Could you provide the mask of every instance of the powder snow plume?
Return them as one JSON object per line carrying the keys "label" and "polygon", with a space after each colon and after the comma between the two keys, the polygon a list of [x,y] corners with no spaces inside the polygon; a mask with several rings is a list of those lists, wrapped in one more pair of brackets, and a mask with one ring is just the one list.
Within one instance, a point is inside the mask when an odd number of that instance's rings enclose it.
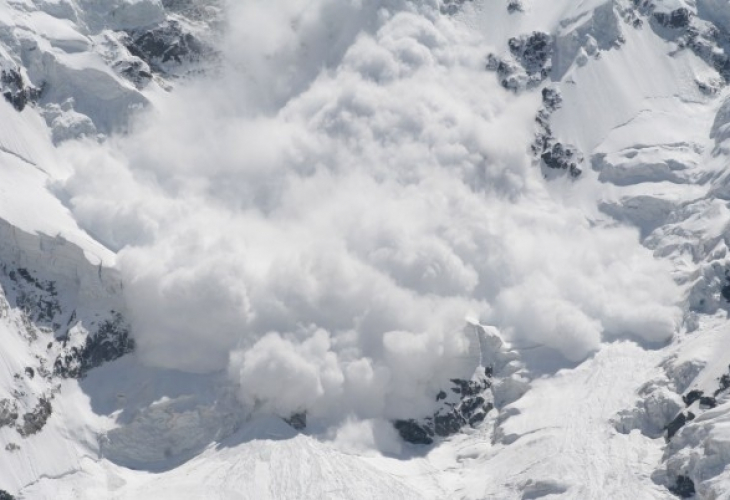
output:
{"label": "powder snow plume", "polygon": [[130,134],[99,145],[65,143],[63,152],[75,171],[62,185],[75,216],[95,237],[117,251],[140,357],[150,365],[195,372],[227,370],[238,385],[243,403],[284,415],[298,410],[330,418],[395,418],[427,412],[436,391],[448,377],[469,375],[475,368],[475,340],[463,331],[467,319],[496,326],[513,346],[547,346],[574,363],[592,354],[602,342],[621,337],[655,344],[671,337],[679,320],[679,294],[667,267],[639,244],[637,231],[606,221],[595,206],[592,181],[544,180],[528,154],[539,97],[519,100],[499,86],[493,74],[483,70],[489,48],[478,34],[439,12],[436,3],[389,0],[245,1],[229,7],[220,73],[184,83],[139,117]]}

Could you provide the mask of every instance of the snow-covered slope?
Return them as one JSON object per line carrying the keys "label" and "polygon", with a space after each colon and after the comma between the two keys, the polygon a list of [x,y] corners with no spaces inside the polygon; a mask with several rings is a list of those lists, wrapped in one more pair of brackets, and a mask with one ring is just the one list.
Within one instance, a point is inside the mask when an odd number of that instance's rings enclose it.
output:
{"label": "snow-covered slope", "polygon": [[0,491],[24,499],[171,498],[418,498],[511,499],[730,498],[730,268],[728,264],[730,128],[730,4],[725,0],[406,0],[226,2],[211,0],[25,0],[0,2],[0,224]]}

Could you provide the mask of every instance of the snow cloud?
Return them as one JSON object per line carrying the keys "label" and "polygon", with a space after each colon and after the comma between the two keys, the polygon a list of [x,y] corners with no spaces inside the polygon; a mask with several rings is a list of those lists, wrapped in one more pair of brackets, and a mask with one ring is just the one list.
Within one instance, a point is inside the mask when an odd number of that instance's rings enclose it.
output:
{"label": "snow cloud", "polygon": [[639,245],[637,232],[605,222],[589,201],[594,180],[546,182],[527,154],[539,95],[509,95],[483,67],[488,48],[476,33],[439,14],[434,5],[393,0],[244,1],[233,7],[221,74],[191,82],[158,100],[155,110],[141,117],[130,135],[96,146],[68,144],[64,148],[76,171],[64,186],[76,217],[90,232],[118,251],[140,355],[148,364],[195,372],[227,370],[239,385],[243,403],[284,415],[303,410],[322,417],[374,419],[410,416],[426,411],[447,377],[471,375],[477,361],[475,341],[464,328],[467,318],[496,326],[516,346],[545,345],[574,361],[584,359],[604,341],[617,337],[660,342],[674,333],[679,295],[666,266]]}

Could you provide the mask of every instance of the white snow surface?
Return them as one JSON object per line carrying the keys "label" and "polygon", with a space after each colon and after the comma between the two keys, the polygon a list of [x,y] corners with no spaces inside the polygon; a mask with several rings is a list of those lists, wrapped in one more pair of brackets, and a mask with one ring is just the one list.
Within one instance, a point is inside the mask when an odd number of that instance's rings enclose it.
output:
{"label": "white snow surface", "polygon": [[[343,0],[229,2],[218,71],[171,84],[158,75],[142,90],[113,68],[137,59],[124,48],[121,30],[142,29],[213,4],[138,0],[0,1],[0,68],[17,68],[27,83],[43,89],[39,101],[19,111],[0,98],[0,264],[40,270],[70,291],[61,304],[82,314],[112,307],[130,319],[137,350],[76,380],[27,376],[25,369],[56,353],[47,332],[27,327],[27,314],[0,294],[0,400],[13,397],[25,409],[52,395],[53,413],[41,432],[23,438],[13,427],[0,425],[0,488],[21,499],[443,499],[665,499],[681,477],[691,478],[698,499],[730,499],[730,393],[721,387],[730,367],[727,285],[730,124],[730,93],[717,70],[625,0],[523,0],[519,11],[508,14],[507,1],[469,0],[449,15],[438,1]],[[482,423],[427,446],[402,442],[391,421],[428,416],[451,377],[469,378],[479,364],[494,367],[493,409]],[[489,53],[510,59],[508,40],[537,31],[552,35],[552,74],[535,89],[506,90],[485,66]],[[548,117],[553,137],[577,148],[584,158],[578,179],[550,171],[531,154],[543,87],[559,90],[563,103]],[[654,1],[650,12],[671,12],[681,7],[724,30],[730,29],[730,5],[725,0]],[[669,440],[665,428],[679,413],[695,415]],[[715,397],[715,406],[682,400],[693,389]],[[282,420],[306,412],[308,427],[299,433]],[[69,341],[90,327],[79,323]]]}

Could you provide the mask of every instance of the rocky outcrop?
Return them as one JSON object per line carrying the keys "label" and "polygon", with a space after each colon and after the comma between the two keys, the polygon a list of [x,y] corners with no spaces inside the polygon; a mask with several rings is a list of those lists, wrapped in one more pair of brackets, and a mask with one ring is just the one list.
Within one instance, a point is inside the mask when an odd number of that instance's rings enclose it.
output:
{"label": "rocky outcrop", "polygon": [[[555,54],[555,39],[549,34],[537,31],[530,34],[511,38],[508,43],[510,56],[501,58],[493,54],[489,54],[486,67],[497,74],[503,88],[517,92],[540,86],[551,74],[553,69],[553,58]],[[531,148],[534,156],[547,171],[565,171],[572,177],[578,177],[582,172],[583,155],[575,146],[562,142],[554,136],[550,123],[550,115],[561,107],[562,97],[557,89],[552,87],[543,87],[542,92],[543,105],[535,118],[538,128]],[[566,39],[594,40],[587,34],[581,32],[580,36],[565,36]],[[562,52],[570,52],[576,57],[580,47],[565,46]]]}
{"label": "rocky outcrop", "polygon": [[[715,69],[721,76],[724,84],[730,83],[730,34],[724,29],[702,22],[695,24],[690,24],[682,28],[682,35],[678,40],[679,47],[689,49]],[[707,82],[698,82],[698,84],[706,86],[700,88],[706,93],[715,93],[718,89],[713,89]]]}
{"label": "rocky outcrop", "polygon": [[694,420],[696,417],[695,413],[690,412],[678,414],[671,422],[669,422],[665,428],[666,430],[666,439],[671,440],[674,435],[688,422]]}
{"label": "rocky outcrop", "polygon": [[[33,2],[13,7],[22,12],[21,16],[36,16],[47,20],[47,25],[37,32],[30,29],[10,26],[3,27],[3,52],[0,56],[0,94],[19,112],[34,103],[51,129],[54,143],[84,137],[102,139],[108,134],[126,130],[132,115],[150,103],[141,91],[153,82],[165,89],[170,89],[172,79],[207,70],[218,65],[211,43],[223,10],[217,0],[172,0],[164,2],[157,0],[140,0],[133,2],[104,1],[85,5],[81,2]],[[86,53],[84,60],[74,57],[78,53]]]}
{"label": "rocky outcrop", "polygon": [[18,425],[16,429],[23,438],[40,432],[46,424],[52,413],[52,406],[50,400],[41,396],[36,407],[22,416],[22,423]]}
{"label": "rocky outcrop", "polygon": [[52,414],[52,405],[51,403],[52,395],[38,397],[36,405],[20,415],[18,400],[25,399],[26,393],[16,390],[13,396],[19,399],[6,399],[0,400],[0,428],[5,427],[12,427],[23,437],[27,437],[41,431],[44,427]]}
{"label": "rocky outcrop", "polygon": [[[63,349],[54,362],[54,375],[64,378],[82,378],[92,369],[117,359],[134,351],[135,345],[134,340],[131,336],[129,327],[120,313],[112,311],[112,319],[104,320],[94,333],[87,335],[80,347],[73,346],[67,349]],[[62,342],[69,340],[65,338]]]}
{"label": "rocky outcrop", "polygon": [[132,56],[133,64],[126,64],[118,69],[122,75],[139,85],[146,85],[148,75],[153,73],[165,79],[175,78],[213,66],[217,58],[217,52],[212,41],[219,30],[223,9],[218,0],[166,0],[162,2],[166,16],[158,22],[125,29],[120,38],[121,42]]}
{"label": "rocky outcrop", "polygon": [[553,42],[552,38],[549,34],[537,31],[530,34],[511,38],[508,43],[509,48],[511,53],[526,72],[529,76],[539,74],[542,79],[546,78],[551,68],[550,61],[553,51]]}
{"label": "rocky outcrop", "polygon": [[508,43],[510,55],[505,57],[499,57],[494,54],[489,54],[485,68],[496,73],[502,86],[507,89],[517,92],[526,89],[534,88],[548,78],[552,68],[553,40],[552,36],[546,33],[537,31],[530,34],[511,38]]}
{"label": "rocky outcrop", "polygon": [[30,321],[40,326],[56,330],[62,326],[56,322],[57,317],[62,313],[55,281],[42,281],[38,279],[27,269],[23,267],[10,268],[5,264],[0,264],[1,275],[0,280],[6,295],[14,296],[14,305],[24,311]]}
{"label": "rocky outcrop", "polygon": [[[457,379],[451,379],[452,385],[449,392],[441,391],[436,395],[436,401],[441,403],[439,409],[431,416],[418,420],[413,419],[397,420],[393,424],[403,440],[415,444],[427,445],[433,443],[434,437],[447,437],[457,433],[465,426],[475,426],[482,422],[490,411],[494,408],[492,394],[487,392],[491,387],[492,368],[480,367],[471,380]],[[449,393],[457,397],[449,397]]]}
{"label": "rocky outcrop", "polygon": [[660,433],[669,441],[686,425],[705,412],[718,406],[718,397],[730,391],[730,366],[727,373],[721,375],[717,380],[717,388],[713,390],[712,395],[707,395],[704,391],[697,389],[690,389],[680,396],[675,392],[676,382],[668,381],[655,381],[646,384],[640,394],[642,398],[634,409],[622,412],[618,417],[616,423],[616,428],[621,432],[627,433],[634,429],[638,429],[647,436],[654,438],[659,437]]}
{"label": "rocky outcrop", "polygon": [[[717,406],[717,399],[713,396],[704,396],[704,392],[696,389],[691,391],[682,397],[683,401],[685,402],[686,406],[691,406],[695,401],[699,401],[699,407],[702,409],[706,409],[713,408]],[[716,393],[719,394],[720,390],[716,391]]]}
{"label": "rocky outcrop", "polygon": [[7,102],[9,102],[18,112],[23,111],[28,104],[37,102],[41,95],[41,89],[27,83],[21,73],[16,69],[2,69],[0,72],[0,91]]}
{"label": "rocky outcrop", "polygon": [[674,484],[668,487],[670,492],[677,496],[681,498],[690,498],[694,496],[696,492],[694,483],[690,477],[683,475],[679,475],[676,479]]}
{"label": "rocky outcrop", "polygon": [[18,406],[17,401],[10,399],[2,399],[0,402],[0,428],[14,425],[19,415],[18,412]]}
{"label": "rocky outcrop", "polygon": [[679,8],[668,13],[662,12],[657,12],[652,15],[655,21],[663,27],[674,29],[686,29],[690,24],[691,14],[687,8]]}
{"label": "rocky outcrop", "polygon": [[576,147],[560,142],[554,135],[550,123],[550,117],[553,112],[560,108],[562,101],[562,96],[557,89],[550,87],[545,87],[542,91],[543,106],[538,112],[536,119],[538,130],[531,148],[533,154],[541,163],[545,167],[554,171],[564,171],[574,178],[578,177],[582,172],[580,165],[583,161],[583,157]]}
{"label": "rocky outcrop", "polygon": [[683,409],[682,400],[668,381],[660,379],[655,381],[651,381],[644,385],[639,392],[640,398],[633,408],[622,411],[614,419],[614,426],[619,433],[628,434],[634,430],[638,430],[643,434],[653,439],[667,436],[668,432],[673,434],[686,423],[688,416],[682,413]]}
{"label": "rocky outcrop", "polygon": [[[163,74],[169,73],[170,66],[198,62],[207,54],[214,52],[192,33],[184,30],[183,25],[176,21],[168,21],[149,29],[130,31],[124,42],[130,53],[147,63],[153,70]],[[127,68],[128,73],[135,75],[134,70]],[[135,76],[140,76],[138,71]]]}
{"label": "rocky outcrop", "polygon": [[407,420],[397,420],[394,422],[394,426],[403,440],[412,444],[421,445],[429,445],[433,443],[433,437],[434,433],[430,426],[425,426],[421,423],[413,419],[409,419]]}
{"label": "rocky outcrop", "polygon": [[[727,394],[730,390],[730,366],[726,372],[717,375],[713,383],[704,372],[709,368],[704,362],[687,361],[677,364],[671,358],[664,364],[666,378],[661,377],[646,384],[639,392],[640,398],[634,409],[621,411],[614,423],[619,432],[628,433],[635,429],[653,439],[664,436],[666,445],[662,459],[662,466],[652,474],[652,480],[680,498],[691,498],[698,494],[702,498],[714,498],[719,489],[712,479],[722,472],[725,458],[730,451],[726,438],[716,432],[727,426],[728,418],[721,405],[727,402]],[[697,387],[698,380],[703,389]]]}
{"label": "rocky outcrop", "polygon": [[581,158],[578,152],[574,147],[563,144],[559,142],[552,142],[550,137],[543,139],[543,152],[540,157],[544,165],[551,169],[568,171],[572,177],[578,177],[583,171],[577,166]]}
{"label": "rocky outcrop", "polygon": [[153,79],[153,74],[151,68],[142,60],[121,60],[114,63],[113,66],[114,70],[133,83],[137,89],[144,89]]}
{"label": "rocky outcrop", "polygon": [[471,378],[452,378],[448,389],[440,390],[434,396],[434,410],[432,414],[424,417],[394,420],[393,425],[403,440],[412,444],[425,445],[431,444],[437,439],[454,435],[466,427],[477,427],[496,409],[501,408],[522,396],[525,390],[522,383],[514,378],[520,366],[515,352],[505,348],[496,328],[473,324],[466,327],[477,337],[480,361]]}
{"label": "rocky outcrop", "polygon": [[123,314],[124,309],[119,278],[113,270],[91,264],[80,248],[63,239],[26,233],[0,220],[0,320],[8,324],[10,331],[18,331],[20,338],[7,340],[23,343],[32,355],[21,362],[12,380],[14,386],[11,396],[0,401],[0,426],[14,427],[21,436],[25,437],[41,432],[52,414],[52,400],[60,389],[58,378],[81,378],[94,368],[125,355],[135,348]]}
{"label": "rocky outcrop", "polygon": [[[69,311],[62,308],[61,297],[69,293],[68,284],[57,285],[57,281],[38,278],[38,272],[22,267],[10,267],[3,263],[0,267],[0,283],[12,306],[22,310],[29,324],[27,330],[31,339],[37,339],[45,332],[53,333],[53,340],[49,346],[48,351],[54,351],[53,345],[57,344],[58,353],[53,363],[53,375],[65,378],[80,378],[86,375],[88,371],[106,362],[110,362],[134,350],[134,341],[131,337],[129,328],[120,312],[113,310],[105,312],[109,317],[100,321],[89,321],[87,326],[81,327],[83,318],[79,317],[76,309]],[[71,333],[82,338],[71,342]]]}
{"label": "rocky outcrop", "polygon": [[[633,5],[637,13],[649,19],[649,24],[656,33],[666,39],[676,43],[679,49],[689,49],[719,72],[724,84],[730,83],[730,35],[727,25],[722,22],[723,16],[717,14],[716,9],[726,9],[726,6],[722,7],[713,6],[712,2],[701,2],[699,7],[693,2],[671,9],[666,8],[662,3],[654,0],[633,0]],[[717,93],[716,85],[711,82],[697,81],[700,91],[709,94]]]}
{"label": "rocky outcrop", "polygon": [[307,416],[306,412],[300,412],[292,414],[289,418],[283,418],[286,423],[296,430],[300,431],[305,429],[307,424]]}

